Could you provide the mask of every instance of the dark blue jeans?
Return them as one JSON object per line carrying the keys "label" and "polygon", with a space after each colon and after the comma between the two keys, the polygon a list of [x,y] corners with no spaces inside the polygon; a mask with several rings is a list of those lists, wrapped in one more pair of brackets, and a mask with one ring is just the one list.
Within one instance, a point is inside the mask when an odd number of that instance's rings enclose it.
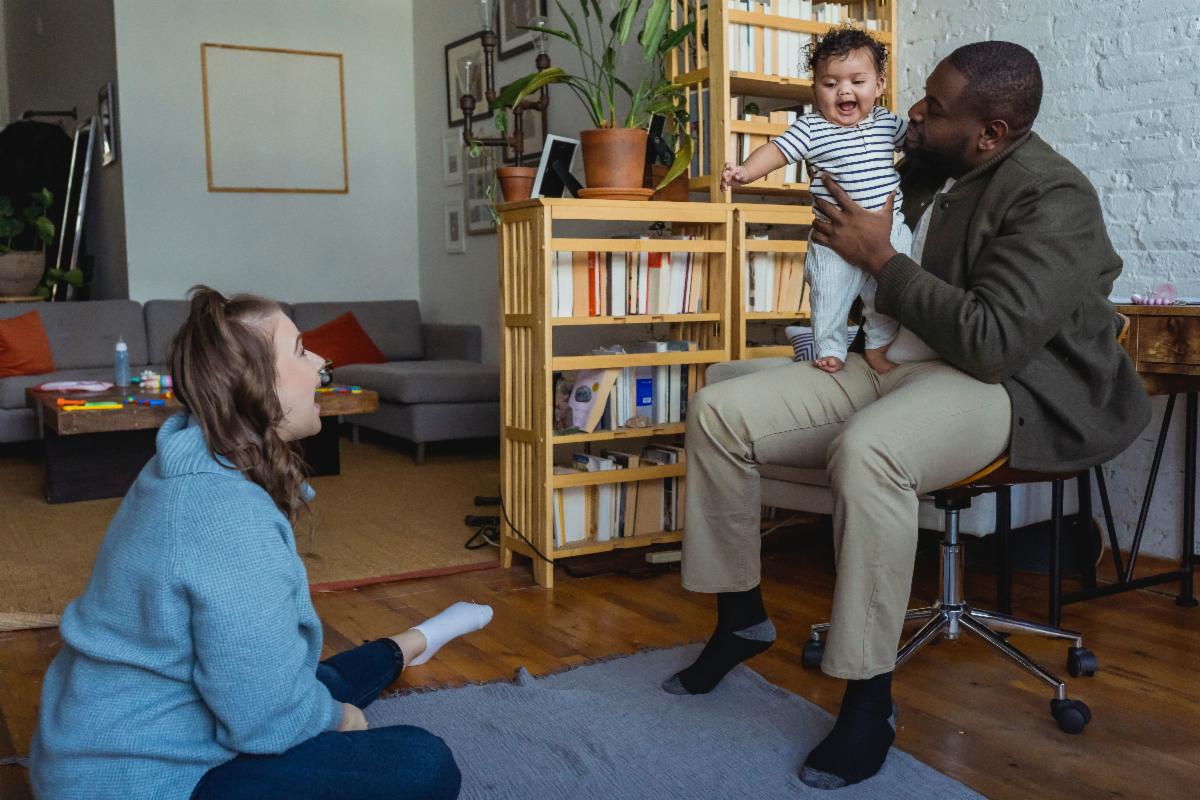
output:
{"label": "dark blue jeans", "polygon": [[[278,755],[241,755],[207,772],[195,788],[191,800],[275,800],[302,800],[306,798],[361,800],[452,800],[458,796],[462,777],[452,754],[443,740],[423,729],[410,726],[397,726],[344,733],[329,730]],[[383,641],[374,641],[334,656],[319,664],[316,675],[337,700],[365,708],[396,678],[401,667],[391,647]]]}

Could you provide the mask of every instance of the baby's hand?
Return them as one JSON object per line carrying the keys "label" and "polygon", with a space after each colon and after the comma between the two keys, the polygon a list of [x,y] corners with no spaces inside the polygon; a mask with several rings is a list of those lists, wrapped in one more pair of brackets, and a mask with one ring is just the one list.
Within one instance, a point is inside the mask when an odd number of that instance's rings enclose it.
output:
{"label": "baby's hand", "polygon": [[751,182],[752,178],[743,165],[737,165],[731,162],[727,162],[722,173],[721,180],[721,189],[725,190]]}

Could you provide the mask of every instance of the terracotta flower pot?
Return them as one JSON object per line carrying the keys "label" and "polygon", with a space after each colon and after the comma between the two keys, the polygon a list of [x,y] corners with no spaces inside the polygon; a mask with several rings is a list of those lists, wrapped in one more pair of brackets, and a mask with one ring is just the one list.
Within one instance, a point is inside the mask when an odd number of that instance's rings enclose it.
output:
{"label": "terracotta flower pot", "polygon": [[533,181],[536,175],[536,168],[511,166],[509,167],[498,167],[497,173],[505,203],[529,199],[531,194]]}
{"label": "terracotta flower pot", "polygon": [[587,129],[581,133],[584,166],[587,188],[642,189],[643,183],[646,148],[648,134],[646,130],[638,128]]}
{"label": "terracotta flower pot", "polygon": [[32,296],[45,271],[45,253],[34,251],[14,251],[0,257],[0,296]]}
{"label": "terracotta flower pot", "polygon": [[689,202],[689,175],[686,170],[661,189],[656,188],[665,176],[670,167],[663,165],[656,164],[651,166],[648,177],[647,188],[655,190],[651,200],[658,201],[666,201]]}

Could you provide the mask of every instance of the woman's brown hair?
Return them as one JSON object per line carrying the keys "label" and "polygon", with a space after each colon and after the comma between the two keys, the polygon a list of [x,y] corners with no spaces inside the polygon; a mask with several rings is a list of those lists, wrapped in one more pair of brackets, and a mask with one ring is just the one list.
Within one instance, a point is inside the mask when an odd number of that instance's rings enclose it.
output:
{"label": "woman's brown hair", "polygon": [[208,287],[200,285],[191,288],[189,315],[172,342],[170,363],[175,395],[200,424],[211,454],[224,458],[264,489],[293,525],[306,505],[303,494],[304,472],[298,445],[281,440],[277,429],[284,414],[275,390],[276,375],[274,343],[266,320],[281,309],[275,301],[253,295],[239,294],[228,298]]}

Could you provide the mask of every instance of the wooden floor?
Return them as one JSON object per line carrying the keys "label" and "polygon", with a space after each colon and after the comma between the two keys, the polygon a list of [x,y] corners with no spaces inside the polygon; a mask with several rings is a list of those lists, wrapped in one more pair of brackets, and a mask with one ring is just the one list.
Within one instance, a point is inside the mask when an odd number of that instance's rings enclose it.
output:
{"label": "wooden floor", "polygon": [[[1082,736],[1059,733],[1048,712],[1049,691],[971,639],[942,643],[923,652],[897,674],[894,695],[901,710],[897,746],[991,798],[1197,798],[1200,787],[1200,609],[1180,609],[1165,594],[1142,591],[1068,607],[1063,624],[1082,630],[1101,663],[1097,676],[1069,681],[1070,692],[1089,703],[1095,718]],[[611,573],[571,579],[559,569],[557,588],[549,592],[534,585],[527,561],[508,571],[494,570],[318,595],[315,604],[326,626],[326,655],[367,639],[398,632],[462,598],[493,604],[497,612],[490,627],[446,648],[432,663],[404,674],[396,686],[442,686],[507,678],[522,664],[537,675],[608,655],[699,640],[707,635],[714,619],[712,598],[682,591],[677,572],[647,578]],[[829,548],[817,535],[764,557],[764,592],[780,638],[775,646],[750,664],[766,678],[830,710],[835,710],[843,684],[799,666],[808,624],[828,618],[833,577]],[[0,757],[27,753],[42,675],[60,645],[56,629],[0,634]],[[1045,577],[1020,574],[1014,592],[1018,614],[1040,619],[1045,615]],[[15,800],[30,797],[25,769],[0,765],[0,799]],[[1056,672],[1065,673],[1063,646],[1022,637],[1015,641]],[[915,598],[930,598],[936,581],[936,548],[925,547],[919,561]],[[993,586],[986,574],[968,580],[968,596],[989,607]],[[611,560],[576,561],[578,571],[636,562]]]}

